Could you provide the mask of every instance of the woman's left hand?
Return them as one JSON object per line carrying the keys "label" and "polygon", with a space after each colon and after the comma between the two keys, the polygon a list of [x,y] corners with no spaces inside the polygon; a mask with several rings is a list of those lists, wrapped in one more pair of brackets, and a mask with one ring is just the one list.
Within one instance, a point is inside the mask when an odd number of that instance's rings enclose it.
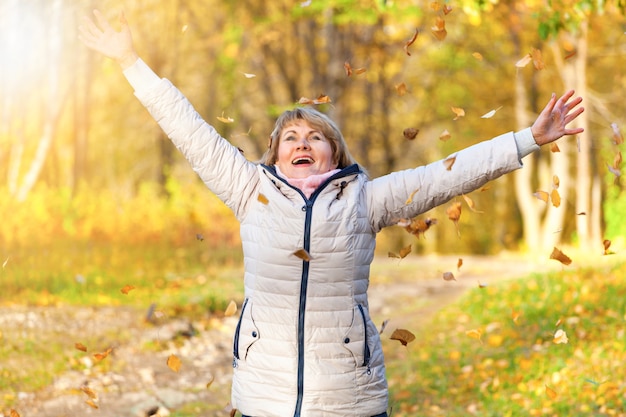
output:
{"label": "woman's left hand", "polygon": [[553,93],[552,97],[533,124],[531,130],[537,144],[541,146],[555,141],[565,135],[574,135],[584,132],[583,128],[568,129],[567,125],[577,118],[585,109],[577,106],[582,102],[582,98],[578,97],[571,99],[574,94],[574,90],[570,90],[557,100],[556,95]]}

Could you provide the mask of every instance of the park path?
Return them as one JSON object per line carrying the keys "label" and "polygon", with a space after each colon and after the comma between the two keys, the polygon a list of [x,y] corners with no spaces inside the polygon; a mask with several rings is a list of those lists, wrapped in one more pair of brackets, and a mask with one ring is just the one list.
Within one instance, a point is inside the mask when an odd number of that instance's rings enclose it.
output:
{"label": "park path", "polygon": [[[6,335],[17,329],[34,343],[44,343],[47,337],[61,337],[68,341],[68,370],[60,374],[52,384],[35,393],[22,392],[16,393],[18,400],[12,407],[23,417],[146,417],[159,410],[160,416],[165,417],[173,410],[184,409],[196,417],[229,416],[229,392],[232,372],[231,340],[237,317],[207,318],[191,323],[183,319],[166,320],[156,325],[147,324],[144,319],[145,312],[124,308],[25,307],[15,306],[0,308],[0,327]],[[370,314],[377,324],[388,319],[390,328],[406,328],[415,333],[438,311],[458,299],[465,291],[480,284],[488,285],[499,280],[519,278],[533,272],[543,272],[559,268],[558,263],[503,256],[488,257],[465,257],[461,268],[456,270],[458,257],[419,257],[402,259],[403,266],[415,271],[414,277],[379,279],[374,276],[369,292]],[[96,364],[91,355],[78,356],[73,343],[86,339],[100,341],[101,345],[114,347],[105,364]],[[388,259],[376,260],[375,274],[393,271],[399,261]],[[172,354],[182,360],[180,372],[173,372],[167,365],[167,358]],[[455,273],[456,281],[445,281],[442,277],[445,270]],[[157,344],[165,350],[152,350],[146,347]],[[0,408],[0,417],[9,417],[8,411]],[[11,366],[11,358],[1,358],[6,366]],[[88,393],[96,394],[97,398],[90,398]],[[192,337],[179,337],[192,332]]]}

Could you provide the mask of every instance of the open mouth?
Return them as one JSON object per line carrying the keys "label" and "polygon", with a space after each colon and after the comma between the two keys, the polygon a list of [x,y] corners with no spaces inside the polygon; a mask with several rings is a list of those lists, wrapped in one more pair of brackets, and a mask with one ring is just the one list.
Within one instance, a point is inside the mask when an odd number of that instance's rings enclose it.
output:
{"label": "open mouth", "polygon": [[309,165],[314,163],[314,161],[312,158],[308,157],[301,157],[293,160],[292,163],[294,165]]}

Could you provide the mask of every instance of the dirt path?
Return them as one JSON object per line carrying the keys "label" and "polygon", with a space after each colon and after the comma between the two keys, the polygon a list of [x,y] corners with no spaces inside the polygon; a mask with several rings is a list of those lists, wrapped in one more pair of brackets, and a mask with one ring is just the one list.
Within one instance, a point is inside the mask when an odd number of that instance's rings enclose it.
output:
{"label": "dirt path", "polygon": [[[184,320],[171,320],[155,325],[144,322],[144,312],[123,308],[41,308],[11,307],[0,309],[0,327],[6,340],[8,335],[17,334],[24,338],[42,341],[49,337],[64,338],[67,342],[68,369],[60,374],[51,385],[35,393],[16,392],[17,402],[12,406],[23,417],[73,417],[77,416],[112,417],[145,417],[157,411],[164,417],[174,410],[184,409],[192,416],[227,416],[231,375],[231,340],[237,318],[206,319],[191,323]],[[456,271],[457,257],[427,257],[405,262],[415,270],[415,277],[398,279],[378,279],[374,275],[370,289],[370,312],[376,323],[389,319],[391,325],[417,331],[440,309],[453,302],[469,288],[503,279],[510,279],[559,267],[556,263],[530,261],[499,256],[466,258],[460,271]],[[82,354],[74,349],[74,342],[96,339],[100,346],[112,346],[112,353],[99,363],[93,357],[93,352]],[[167,367],[167,358],[172,354],[181,359],[182,365],[178,373]],[[392,271],[399,263],[389,260],[377,260],[377,270]],[[448,282],[441,278],[445,270],[453,270],[457,280]],[[2,358],[3,367],[11,366],[11,358]],[[155,345],[166,348],[161,350],[148,348]],[[90,399],[97,408],[86,404]],[[95,393],[98,398],[91,398],[88,393]]]}

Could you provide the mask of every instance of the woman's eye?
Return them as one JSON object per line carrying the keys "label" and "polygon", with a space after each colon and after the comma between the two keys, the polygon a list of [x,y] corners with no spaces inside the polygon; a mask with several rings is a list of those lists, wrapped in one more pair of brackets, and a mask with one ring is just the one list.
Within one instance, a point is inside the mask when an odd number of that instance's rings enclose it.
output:
{"label": "woman's eye", "polygon": [[318,135],[315,135],[311,137],[311,139],[316,140],[322,140],[322,137]]}

